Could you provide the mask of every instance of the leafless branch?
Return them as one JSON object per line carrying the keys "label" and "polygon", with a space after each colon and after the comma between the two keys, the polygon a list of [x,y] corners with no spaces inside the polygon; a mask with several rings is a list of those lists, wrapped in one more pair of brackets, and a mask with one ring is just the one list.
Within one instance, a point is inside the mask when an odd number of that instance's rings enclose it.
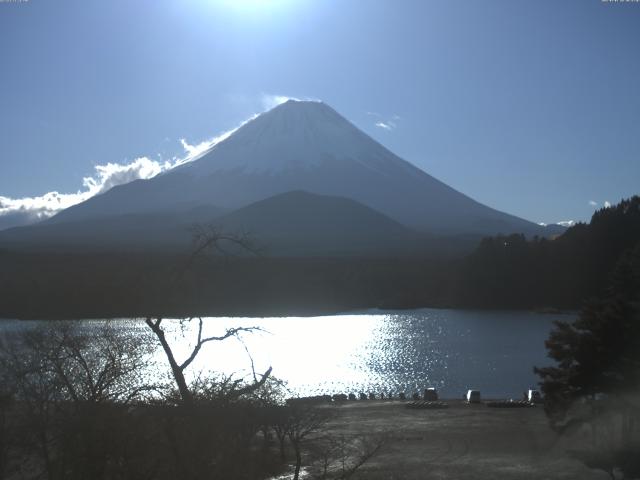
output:
{"label": "leafless branch", "polygon": [[212,250],[225,257],[237,256],[237,253],[226,248],[225,245],[229,245],[243,252],[259,256],[261,254],[259,249],[255,247],[250,235],[248,232],[230,233],[225,233],[217,227],[213,225],[209,225],[195,224],[191,229],[194,247],[189,259],[188,266],[197,258],[207,251]]}
{"label": "leafless branch", "polygon": [[180,365],[180,369],[183,370],[190,365],[197,356],[203,345],[209,342],[216,341],[222,341],[232,337],[234,337],[243,332],[253,332],[261,329],[258,327],[240,327],[228,329],[222,336],[213,336],[202,338],[202,334],[203,322],[202,318],[199,318],[197,340],[193,350],[187,359]]}

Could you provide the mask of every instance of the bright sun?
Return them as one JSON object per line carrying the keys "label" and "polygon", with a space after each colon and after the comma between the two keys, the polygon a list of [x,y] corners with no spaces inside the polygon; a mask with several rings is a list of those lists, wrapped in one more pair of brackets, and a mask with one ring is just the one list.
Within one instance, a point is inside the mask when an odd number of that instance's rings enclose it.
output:
{"label": "bright sun", "polygon": [[282,0],[214,0],[215,3],[220,3],[227,7],[239,9],[254,9],[278,6],[285,2]]}

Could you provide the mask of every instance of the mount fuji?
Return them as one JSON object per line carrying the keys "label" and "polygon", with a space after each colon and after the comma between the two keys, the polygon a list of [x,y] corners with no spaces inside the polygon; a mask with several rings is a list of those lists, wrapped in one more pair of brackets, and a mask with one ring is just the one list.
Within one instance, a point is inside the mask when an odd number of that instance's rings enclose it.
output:
{"label": "mount fuji", "polygon": [[[302,242],[307,227],[300,223],[317,221],[315,230],[350,229],[349,238],[354,242],[360,223],[368,225],[361,232],[361,242],[371,243],[371,237],[385,231],[394,231],[394,246],[402,238],[414,240],[419,235],[440,236],[475,236],[516,233],[547,235],[552,232],[536,224],[486,206],[457,191],[397,156],[356,127],[325,103],[313,101],[294,101],[290,100],[248,122],[197,159],[147,180],[139,180],[119,186],[63,211],[45,222],[33,226],[7,230],[0,234],[0,242],[65,242],[72,238],[77,242],[90,242],[100,237],[96,231],[110,232],[123,245],[128,237],[143,236],[146,222],[154,224],[150,236],[161,242],[163,236],[169,238],[193,220],[210,221],[259,232],[264,231],[266,214],[281,228],[281,236],[294,235]],[[349,221],[337,220],[336,214],[346,208],[349,212]],[[299,192],[266,203],[262,209],[261,203],[289,192]],[[269,212],[255,215],[235,211],[249,208],[248,212]],[[133,228],[137,235],[129,235]]]}

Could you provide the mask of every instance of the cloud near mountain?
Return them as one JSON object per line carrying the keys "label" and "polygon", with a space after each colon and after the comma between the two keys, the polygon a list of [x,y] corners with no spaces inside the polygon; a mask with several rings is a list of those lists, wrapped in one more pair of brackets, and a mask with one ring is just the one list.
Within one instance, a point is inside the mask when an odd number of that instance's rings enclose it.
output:
{"label": "cloud near mountain", "polygon": [[[136,158],[131,163],[108,163],[104,165],[96,165],[92,176],[84,177],[82,183],[83,189],[73,193],[64,193],[53,191],[34,197],[13,198],[0,195],[0,230],[13,227],[28,225],[50,217],[67,208],[82,202],[115,186],[124,184],[139,179],[149,179],[163,172],[197,159],[207,152],[218,143],[226,139],[239,128],[256,118],[258,114],[254,114],[242,122],[238,126],[206,140],[192,145],[184,138],[178,139],[184,151],[182,156],[163,161],[154,160],[145,156]],[[288,96],[263,94],[261,98],[263,109],[268,110],[293,98]]]}
{"label": "cloud near mountain", "polygon": [[95,166],[93,175],[83,178],[82,184],[83,189],[73,193],[63,193],[56,191],[48,192],[42,195],[33,197],[13,198],[0,195],[0,230],[18,226],[28,225],[53,216],[60,211],[82,202],[98,194],[105,192],[115,186],[125,184],[140,179],[149,179],[163,172],[197,159],[219,142],[225,139],[235,131],[238,127],[194,145],[189,144],[183,137],[180,142],[184,150],[184,155],[165,161],[154,160],[146,156],[137,158],[128,163],[110,163]]}
{"label": "cloud near mountain", "polygon": [[140,157],[127,164],[109,163],[105,165],[96,165],[94,175],[83,178],[83,189],[73,193],[63,193],[52,191],[40,196],[33,197],[13,198],[0,196],[0,229],[33,223],[51,216],[64,209],[84,201],[93,196],[104,192],[117,185],[130,182],[134,180],[150,178],[165,170],[172,168],[177,165],[178,161],[161,162],[145,157]]}
{"label": "cloud near mountain", "polygon": [[[212,205],[227,209],[235,209],[273,195],[295,190],[348,197],[374,209],[412,228],[443,234],[455,232],[485,234],[506,231],[538,231],[540,227],[527,221],[487,207],[460,193],[395,155],[356,127],[330,107],[317,100],[294,101],[284,96],[274,96],[268,100],[278,105],[267,112],[253,116],[234,129],[195,145],[180,139],[185,155],[163,162],[142,156],[127,164],[111,163],[96,166],[94,175],[83,179],[83,189],[73,193],[50,192],[41,196],[15,199],[0,196],[0,230],[45,220],[64,210],[55,220],[60,221],[118,213],[134,213],[172,208],[179,204]],[[142,186],[135,180],[149,181]]]}
{"label": "cloud near mountain", "polygon": [[452,188],[394,154],[323,102],[289,100],[254,118],[193,161],[153,178],[127,183],[65,210],[48,221],[55,223],[91,220],[102,216],[173,211],[207,205],[231,211],[276,195],[292,191],[303,191],[315,194],[348,198],[374,210],[412,229],[434,235],[451,235],[464,234],[483,235],[504,232],[524,232],[528,234],[546,234],[544,228],[518,217],[487,207]]}

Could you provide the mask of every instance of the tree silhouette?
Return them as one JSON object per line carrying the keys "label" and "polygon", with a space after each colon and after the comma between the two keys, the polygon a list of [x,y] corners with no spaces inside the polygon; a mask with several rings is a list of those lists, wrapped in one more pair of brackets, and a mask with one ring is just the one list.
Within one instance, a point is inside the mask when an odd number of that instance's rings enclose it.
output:
{"label": "tree silhouette", "polygon": [[640,196],[634,196],[613,206],[595,211],[589,224],[577,224],[555,239],[535,238],[528,240],[522,235],[501,235],[483,239],[475,251],[462,261],[457,276],[454,300],[456,304],[471,307],[536,308],[542,307],[579,308],[587,298],[604,296],[617,262],[625,252],[631,250],[640,240]]}
{"label": "tree silhouette", "polygon": [[[186,405],[192,405],[194,400],[194,395],[189,387],[185,377],[185,371],[192,363],[196,358],[202,347],[207,343],[215,341],[222,341],[232,337],[236,337],[242,332],[252,332],[258,329],[253,327],[240,327],[228,329],[222,336],[209,336],[203,338],[202,334],[203,326],[203,322],[202,318],[198,318],[198,329],[196,342],[191,352],[187,358],[180,363],[177,361],[171,346],[166,338],[166,334],[162,326],[162,318],[146,318],[145,322],[156,336],[160,343],[167,358],[183,404]],[[233,391],[233,396],[239,396],[250,393],[259,388],[263,385],[271,373],[272,369],[270,366],[267,371],[261,375],[260,380],[256,379],[253,383]]]}
{"label": "tree silhouette", "polygon": [[[216,341],[223,341],[229,338],[236,337],[243,332],[252,332],[259,329],[255,327],[240,327],[228,329],[223,335],[203,337],[203,319],[198,317],[198,326],[196,342],[191,352],[184,361],[178,362],[162,326],[163,318],[146,317],[145,322],[157,338],[164,352],[171,369],[172,375],[176,383],[183,405],[192,406],[195,396],[189,387],[185,377],[185,371],[193,362],[205,344]],[[257,253],[252,246],[250,240],[246,234],[227,234],[212,226],[194,225],[192,229],[194,247],[185,265],[174,270],[174,281],[177,285],[184,277],[184,273],[191,268],[194,261],[209,250],[225,258],[238,252]],[[267,371],[258,379],[254,376],[254,382],[232,392],[237,397],[255,391],[263,385],[273,370],[269,367]],[[190,317],[187,322],[194,320]]]}
{"label": "tree silhouette", "polygon": [[579,452],[578,457],[590,466],[608,471],[613,479],[615,467],[619,468],[627,475],[640,475],[640,465],[634,452],[640,445],[640,406],[637,401],[637,393],[640,389],[640,242],[634,249],[626,251],[617,263],[606,295],[587,304],[574,323],[557,322],[546,343],[549,356],[557,362],[556,366],[533,369],[541,378],[541,388],[545,396],[545,409],[553,428],[560,432],[571,433],[578,425],[589,424],[595,432],[601,424],[612,424],[614,416],[621,419],[619,434],[614,438],[605,438],[605,445],[600,445],[597,452]]}

